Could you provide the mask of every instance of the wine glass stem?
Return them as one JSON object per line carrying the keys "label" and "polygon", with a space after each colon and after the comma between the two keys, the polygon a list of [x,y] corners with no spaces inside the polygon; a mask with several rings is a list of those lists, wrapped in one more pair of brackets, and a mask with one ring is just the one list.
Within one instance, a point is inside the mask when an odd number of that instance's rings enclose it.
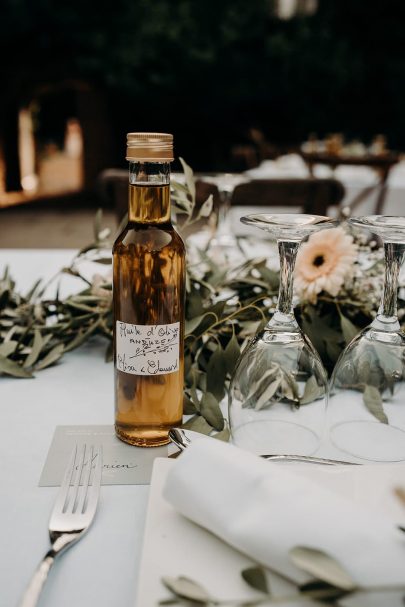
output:
{"label": "wine glass stem", "polygon": [[377,314],[377,320],[383,320],[384,318],[391,321],[397,321],[397,294],[399,273],[404,258],[405,248],[405,244],[401,243],[396,243],[384,242],[385,260],[385,278],[382,299]]}
{"label": "wine glass stem", "polygon": [[293,295],[293,276],[297,254],[300,243],[293,241],[287,241],[279,240],[278,244],[280,260],[280,280],[278,302],[276,311],[274,316],[276,320],[280,320],[282,315],[284,321],[295,321],[294,317],[292,301]]}
{"label": "wine glass stem", "polygon": [[218,212],[217,238],[225,237],[230,238],[232,232],[230,228],[230,216],[229,212],[230,210],[232,193],[227,191],[220,191],[220,206]]}

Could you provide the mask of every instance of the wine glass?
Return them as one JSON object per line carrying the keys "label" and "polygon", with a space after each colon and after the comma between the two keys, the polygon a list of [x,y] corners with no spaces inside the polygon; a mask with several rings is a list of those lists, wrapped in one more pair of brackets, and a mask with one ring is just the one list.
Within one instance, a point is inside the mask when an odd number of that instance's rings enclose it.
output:
{"label": "wine glass", "polygon": [[405,217],[392,217],[375,215],[349,219],[350,224],[369,231],[383,240],[385,255],[385,277],[382,298],[376,317],[370,325],[356,336],[345,349],[338,360],[331,378],[328,420],[330,438],[333,445],[342,451],[360,459],[377,462],[400,461],[405,459],[405,335],[400,329],[397,314],[397,298],[398,278],[405,251]]}
{"label": "wine glass", "polygon": [[327,375],[319,356],[309,340],[299,327],[294,315],[292,302],[293,288],[293,274],[296,257],[300,244],[306,237],[318,230],[334,227],[338,222],[328,217],[300,214],[256,214],[240,218],[243,223],[257,227],[268,232],[277,239],[280,258],[280,281],[278,302],[275,313],[262,331],[257,334],[246,348],[239,359],[231,382],[229,394],[229,422],[233,444],[259,454],[268,453],[304,455],[311,455],[317,450],[323,433],[327,395]]}
{"label": "wine glass", "polygon": [[205,174],[198,177],[204,181],[216,185],[219,193],[220,202],[215,236],[211,240],[210,245],[210,249],[216,249],[220,251],[222,249],[231,249],[233,254],[237,249],[237,243],[232,230],[229,211],[231,206],[232,195],[236,186],[250,181],[250,178],[245,175],[236,173],[217,173],[215,174]]}

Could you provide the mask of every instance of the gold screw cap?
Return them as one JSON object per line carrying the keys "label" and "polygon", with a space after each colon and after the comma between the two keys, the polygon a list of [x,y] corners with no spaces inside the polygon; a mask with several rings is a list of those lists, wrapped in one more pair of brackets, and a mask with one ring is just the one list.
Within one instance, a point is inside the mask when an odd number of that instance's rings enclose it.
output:
{"label": "gold screw cap", "polygon": [[173,151],[173,135],[166,133],[150,133],[136,132],[127,134],[127,150],[126,159],[130,161],[159,162],[169,162],[174,160]]}

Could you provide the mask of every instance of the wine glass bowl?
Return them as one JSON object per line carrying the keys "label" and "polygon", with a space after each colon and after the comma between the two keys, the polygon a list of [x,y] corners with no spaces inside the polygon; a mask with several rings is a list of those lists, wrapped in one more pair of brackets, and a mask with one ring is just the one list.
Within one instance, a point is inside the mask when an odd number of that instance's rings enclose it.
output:
{"label": "wine glass bowl", "polygon": [[250,451],[260,454],[267,453],[310,455],[316,452],[323,431],[327,388],[327,377],[319,357],[303,334],[297,331],[286,330],[274,332],[271,328],[266,328],[258,334],[244,352],[235,371],[235,375],[230,390],[229,419],[233,443]]}
{"label": "wine glass bowl", "polygon": [[259,454],[268,453],[311,455],[317,450],[323,433],[327,395],[327,376],[319,356],[309,340],[301,331],[294,317],[292,303],[294,265],[300,242],[314,231],[336,226],[336,221],[330,218],[310,215],[276,214],[256,214],[240,218],[242,222],[258,227],[272,234],[278,241],[280,260],[280,285],[277,309],[268,323],[253,339],[239,358],[230,386],[229,397],[229,420],[233,444]]}
{"label": "wine glass bowl", "polygon": [[349,219],[352,225],[365,229],[380,237],[384,243],[385,261],[385,279],[381,303],[376,316],[371,325],[359,333],[349,344],[338,359],[331,378],[328,420],[330,440],[338,450],[363,460],[376,462],[405,461],[405,334],[401,331],[397,315],[397,298],[398,278],[405,251],[405,217],[373,216]]}

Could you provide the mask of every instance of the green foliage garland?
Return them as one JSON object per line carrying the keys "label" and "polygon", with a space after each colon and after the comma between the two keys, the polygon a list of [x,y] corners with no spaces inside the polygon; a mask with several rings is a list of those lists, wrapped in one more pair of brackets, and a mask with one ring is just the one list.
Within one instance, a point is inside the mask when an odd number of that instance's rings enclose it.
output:
{"label": "green foliage garland", "polygon": [[[221,431],[220,438],[227,438],[227,431],[219,404],[226,394],[229,382],[240,353],[248,341],[267,321],[275,307],[279,279],[277,271],[269,268],[265,258],[250,259],[235,267],[220,267],[210,256],[209,251],[194,250],[188,259],[185,340],[185,376],[184,413],[191,416],[185,425],[201,432]],[[82,291],[63,299],[57,294],[48,300],[45,296],[47,286],[38,281],[28,293],[23,295],[17,291],[7,269],[0,280],[0,375],[21,378],[31,378],[38,371],[58,362],[64,354],[78,347],[93,336],[101,336],[107,340],[106,361],[112,358],[112,290],[110,278],[91,283],[80,271],[81,262],[90,260],[107,265],[111,264],[109,232],[101,227],[101,211],[96,216],[94,242],[80,251],[69,266],[60,271],[82,279],[85,287]],[[379,294],[370,298],[370,290],[363,287],[366,279],[371,286],[382,272],[381,255],[364,244],[363,253],[376,261],[335,298],[321,292],[315,305],[302,301],[296,309],[297,319],[319,352],[327,369],[331,371],[341,351],[356,333],[373,319]],[[173,203],[180,229],[212,213],[212,201],[208,200],[199,210],[196,204],[193,171],[183,162],[186,185],[174,184]],[[405,307],[401,298],[400,306]]]}

